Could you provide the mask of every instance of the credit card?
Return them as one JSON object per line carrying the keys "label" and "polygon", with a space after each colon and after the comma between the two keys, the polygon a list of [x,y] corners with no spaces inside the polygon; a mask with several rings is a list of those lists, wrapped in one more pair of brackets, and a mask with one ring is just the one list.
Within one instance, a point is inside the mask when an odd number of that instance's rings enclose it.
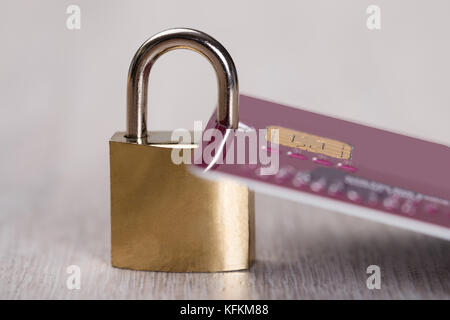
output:
{"label": "credit card", "polygon": [[[239,116],[240,122],[240,131],[247,135],[244,156],[238,162],[237,148],[238,144],[236,134],[217,126],[214,112],[206,127],[204,133],[211,129],[218,129],[225,136],[222,142],[219,137],[203,137],[202,147],[196,156],[195,163],[191,167],[193,172],[205,178],[213,179],[226,177],[243,181],[256,191],[300,202],[309,204],[450,240],[450,148],[446,146],[291,107],[247,96],[241,95]],[[269,166],[267,157],[271,157],[276,153],[278,160],[278,167],[275,171],[267,173]],[[220,151],[211,153],[209,158],[204,156],[205,152],[218,149],[220,144]],[[257,140],[257,145],[249,143],[255,136]],[[210,148],[213,143],[216,148]]]}

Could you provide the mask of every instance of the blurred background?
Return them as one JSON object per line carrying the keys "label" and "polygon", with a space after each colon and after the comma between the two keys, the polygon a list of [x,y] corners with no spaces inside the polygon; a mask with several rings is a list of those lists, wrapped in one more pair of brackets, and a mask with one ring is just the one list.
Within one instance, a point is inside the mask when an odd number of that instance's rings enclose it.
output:
{"label": "blurred background", "polygon": [[[219,40],[230,53],[237,67],[241,93],[445,144],[450,146],[450,67],[449,22],[450,2],[443,0],[426,1],[396,0],[236,1],[169,1],[108,1],[104,0],[42,1],[7,0],[0,3],[0,225],[0,270],[6,271],[17,258],[25,265],[38,251],[41,258],[72,254],[77,262],[76,246],[71,254],[55,244],[71,237],[90,250],[86,259],[99,259],[108,265],[109,217],[109,168],[108,141],[114,132],[125,129],[125,100],[128,66],[136,50],[147,38],[164,29],[175,27],[197,28]],[[193,127],[193,120],[208,120],[216,104],[217,92],[215,75],[207,60],[193,52],[177,50],[164,55],[155,66],[150,77],[148,126],[153,130]],[[81,8],[81,30],[68,30],[66,8],[73,3]],[[381,30],[369,30],[366,25],[368,6],[373,4],[381,7]],[[99,234],[98,242],[89,246],[81,240]],[[64,271],[48,268],[44,278]],[[9,290],[8,296],[21,296]]]}

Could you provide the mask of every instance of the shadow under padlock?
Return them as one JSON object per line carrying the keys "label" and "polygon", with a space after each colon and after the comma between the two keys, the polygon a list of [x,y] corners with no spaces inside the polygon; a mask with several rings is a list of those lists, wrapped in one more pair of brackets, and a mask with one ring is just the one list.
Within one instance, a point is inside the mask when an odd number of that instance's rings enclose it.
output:
{"label": "shadow under padlock", "polygon": [[127,132],[116,132],[110,140],[111,201],[111,234],[112,266],[140,270],[186,272],[206,272],[240,270],[249,268],[253,259],[254,245],[254,195],[247,187],[230,180],[209,181],[193,175],[185,164],[175,165],[171,159],[172,147],[191,148],[195,145],[179,145],[170,141],[170,133],[156,132],[147,132],[146,119],[148,77],[154,62],[165,52],[180,48],[191,49],[204,55],[211,63],[217,73],[219,98],[217,118],[218,124],[227,128],[238,129],[238,90],[237,73],[231,57],[222,45],[208,35],[192,29],[171,29],[160,33],[147,40],[138,50],[133,59],[129,70],[127,90]]}

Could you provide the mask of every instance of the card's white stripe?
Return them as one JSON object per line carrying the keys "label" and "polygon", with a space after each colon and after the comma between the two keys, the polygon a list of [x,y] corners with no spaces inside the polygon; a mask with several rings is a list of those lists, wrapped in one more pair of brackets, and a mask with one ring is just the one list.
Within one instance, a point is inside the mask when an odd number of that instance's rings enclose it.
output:
{"label": "card's white stripe", "polygon": [[210,171],[205,175],[198,167],[191,166],[191,171],[195,174],[204,178],[215,180],[226,178],[236,180],[248,185],[250,189],[267,194],[283,198],[294,201],[308,204],[353,216],[359,217],[410,230],[441,238],[446,240],[450,240],[450,229],[444,227],[402,216],[391,214],[385,212],[356,205],[304,192],[298,191],[283,187],[274,185],[268,185],[268,183],[260,182],[216,171]]}

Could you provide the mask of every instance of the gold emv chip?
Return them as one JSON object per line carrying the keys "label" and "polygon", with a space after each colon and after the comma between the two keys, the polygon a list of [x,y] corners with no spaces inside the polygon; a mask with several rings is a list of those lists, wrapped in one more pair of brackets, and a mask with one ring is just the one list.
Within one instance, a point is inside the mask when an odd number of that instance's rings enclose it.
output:
{"label": "gold emv chip", "polygon": [[279,138],[279,144],[288,147],[299,149],[340,159],[351,159],[353,147],[350,144],[335,140],[310,134],[303,132],[277,126],[269,126],[267,129],[266,141],[272,142],[272,136],[277,133],[271,130],[278,130]]}

